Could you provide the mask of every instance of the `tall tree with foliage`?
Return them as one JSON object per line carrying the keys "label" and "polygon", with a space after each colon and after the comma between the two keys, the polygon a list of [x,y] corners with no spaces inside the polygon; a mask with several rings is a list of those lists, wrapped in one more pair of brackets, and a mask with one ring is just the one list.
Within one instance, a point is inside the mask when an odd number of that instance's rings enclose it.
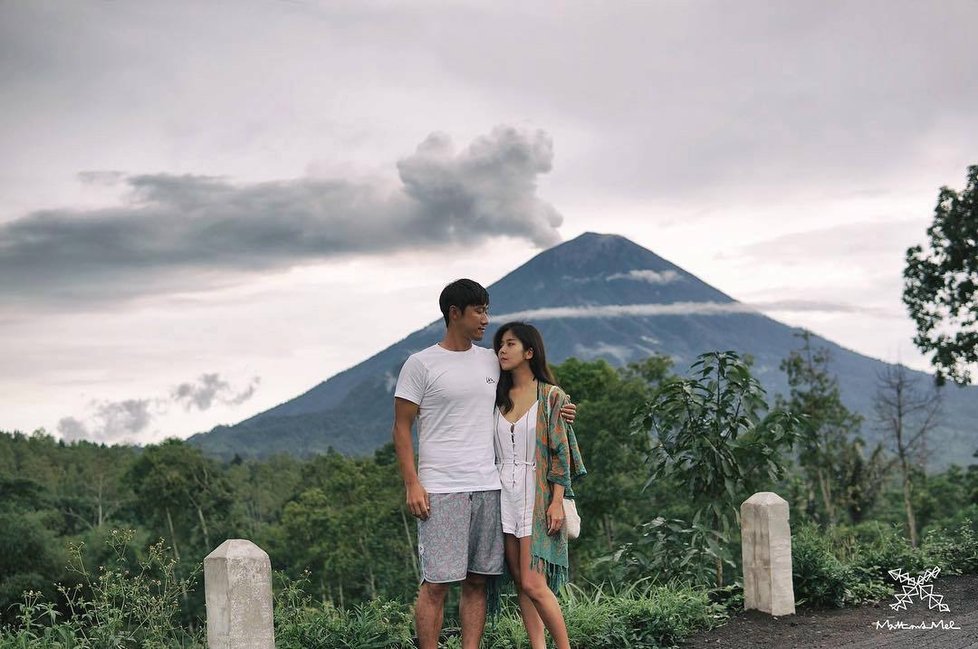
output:
{"label": "tall tree with foliage", "polygon": [[147,447],[125,476],[134,493],[136,506],[147,522],[153,523],[169,544],[177,561],[181,561],[181,548],[189,551],[188,544],[195,551],[186,558],[194,557],[193,564],[200,552],[207,553],[217,546],[233,501],[230,484],[225,473],[217,462],[204,456],[199,449],[177,439],[169,439],[156,446]]}
{"label": "tall tree with foliage", "polygon": [[650,437],[631,435],[634,415],[651,398],[653,387],[668,376],[671,360],[663,356],[654,356],[617,370],[604,360],[582,361],[572,358],[553,368],[558,382],[579,406],[574,428],[579,431],[578,439],[589,473],[598,478],[582,480],[575,488],[582,514],[589,522],[582,533],[581,545],[597,554],[606,554],[613,551],[622,540],[622,535],[632,531],[647,515],[649,508],[642,494],[644,460],[650,449]]}
{"label": "tall tree with foliage", "polygon": [[879,443],[867,454],[864,440],[857,436],[845,445],[840,458],[841,478],[839,482],[843,496],[843,505],[852,523],[857,524],[865,520],[880,498],[887,483],[885,479],[893,465],[893,461],[886,452],[883,444]]}
{"label": "tall tree with foliage", "polygon": [[282,453],[261,460],[236,458],[230,462],[225,471],[234,493],[233,518],[240,521],[249,538],[261,546],[275,524],[279,521],[284,506],[296,493],[302,482],[301,469],[304,461]]}
{"label": "tall tree with foliage", "polygon": [[408,521],[403,494],[392,444],[376,451],[374,458],[349,458],[333,451],[310,460],[303,469],[302,492],[285,506],[281,521],[282,537],[280,556],[285,556],[294,571],[308,570],[322,597],[344,607],[378,597],[410,597],[415,593],[418,576],[415,523]]}
{"label": "tall tree with foliage", "polygon": [[913,342],[925,354],[930,354],[937,384],[942,385],[949,379],[958,384],[970,384],[971,370],[978,362],[978,164],[968,168],[967,187],[961,193],[946,187],[941,187],[932,225],[928,229],[929,245],[926,250],[920,245],[909,248],[906,253],[903,300],[918,330]]}
{"label": "tall tree with foliage", "polygon": [[854,452],[853,445],[862,445],[857,436],[862,417],[848,410],[842,402],[837,378],[829,372],[830,353],[826,347],[816,348],[813,344],[811,332],[806,330],[797,335],[802,339],[802,347],[789,353],[779,367],[786,373],[789,392],[788,399],[778,398],[778,404],[801,417],[798,461],[805,473],[808,486],[808,512],[816,510],[816,501],[820,499],[826,523],[835,524],[838,520],[840,510],[846,506],[852,485],[847,483],[846,477],[863,477],[865,472],[854,473],[848,469],[862,453]]}
{"label": "tall tree with foliage", "polygon": [[[794,416],[782,410],[769,410],[764,389],[751,374],[747,363],[732,351],[703,353],[691,367],[692,378],[666,382],[646,406],[643,430],[653,432],[653,446],[650,456],[650,483],[663,479],[675,479],[696,503],[695,525],[702,519],[719,538],[727,539],[738,518],[740,502],[759,487],[770,485],[783,477],[785,465],[783,454],[792,448],[798,421]],[[723,547],[714,548],[717,586],[723,585]]]}
{"label": "tall tree with foliage", "polygon": [[913,475],[924,470],[927,434],[936,426],[941,406],[941,394],[935,389],[922,391],[905,366],[897,365],[886,369],[878,375],[878,387],[874,403],[878,422],[888,438],[900,470],[906,519],[911,543],[915,548],[918,544],[918,528],[913,503]]}
{"label": "tall tree with foliage", "polygon": [[16,614],[16,603],[20,601],[25,590],[43,591],[50,596],[54,594],[54,582],[63,578],[64,568],[63,547],[55,538],[60,516],[50,508],[50,498],[43,485],[28,478],[9,476],[0,471],[0,625],[11,622]]}

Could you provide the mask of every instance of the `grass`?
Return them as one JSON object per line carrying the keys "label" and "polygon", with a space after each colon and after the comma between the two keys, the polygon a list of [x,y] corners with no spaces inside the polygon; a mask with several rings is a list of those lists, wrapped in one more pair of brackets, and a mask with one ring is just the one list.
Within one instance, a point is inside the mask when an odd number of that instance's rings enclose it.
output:
{"label": "grass", "polygon": [[[69,546],[70,566],[80,582],[75,586],[58,586],[58,602],[47,601],[38,593],[30,590],[17,608],[17,622],[0,630],[0,649],[196,649],[205,647],[202,629],[189,630],[179,625],[183,595],[195,585],[196,577],[177,579],[171,553],[163,544],[152,545],[136,569],[130,571],[132,532],[114,532],[107,541],[111,553],[106,564],[93,571],[84,565],[81,546]],[[796,602],[825,606],[847,606],[888,597],[894,585],[887,571],[897,568],[913,572],[938,565],[944,574],[972,574],[978,572],[978,525],[968,518],[925,532],[920,548],[912,548],[897,528],[875,523],[822,529],[804,524],[793,533],[792,548]],[[742,591],[737,585],[716,592],[680,584],[654,584],[647,578],[617,587],[609,585],[567,586],[560,600],[574,649],[650,649],[674,646],[697,631],[723,624],[730,611],[742,607]],[[292,581],[278,574],[275,602],[276,645],[281,649],[405,649],[413,646],[413,617],[410,605],[397,601],[374,600],[346,610],[312,600],[302,580]],[[486,627],[484,646],[500,649],[528,649],[528,644],[513,594],[504,597],[503,613]],[[443,647],[460,647],[457,629],[445,629]]]}

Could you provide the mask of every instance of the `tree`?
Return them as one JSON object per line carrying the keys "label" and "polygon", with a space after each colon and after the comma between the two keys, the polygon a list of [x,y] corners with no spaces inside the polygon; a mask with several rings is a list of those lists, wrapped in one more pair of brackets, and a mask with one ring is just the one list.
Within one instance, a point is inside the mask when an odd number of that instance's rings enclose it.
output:
{"label": "tree", "polygon": [[119,526],[116,520],[131,504],[132,496],[130,491],[124,488],[123,477],[135,459],[135,453],[131,447],[101,445],[86,441],[76,441],[61,450],[64,458],[63,474],[60,478],[57,489],[60,507],[71,526],[79,531],[100,529],[108,525]]}
{"label": "tree", "polygon": [[54,583],[64,578],[64,562],[62,546],[51,527],[51,510],[29,511],[0,505],[0,624],[12,622],[16,612],[15,604],[21,601],[25,591],[42,591],[48,596],[54,595]]}
{"label": "tree", "polygon": [[878,443],[867,457],[865,453],[864,441],[858,436],[845,445],[840,464],[842,471],[840,483],[842,487],[843,504],[852,522],[856,524],[861,523],[879,499],[886,484],[885,479],[894,463],[886,453],[882,443]]}
{"label": "tree", "polygon": [[[642,488],[644,460],[650,449],[649,435],[631,435],[634,414],[651,398],[653,386],[666,377],[671,362],[667,357],[655,356],[621,369],[615,369],[604,360],[584,361],[572,358],[553,368],[558,382],[579,407],[575,423],[584,463],[589,473],[598,479],[584,479],[574,487],[583,516],[590,522],[582,532],[581,544],[594,554],[606,554],[616,549],[621,537],[647,518],[649,507],[643,500]],[[576,553],[575,560],[586,557],[590,552]]]}
{"label": "tree", "polygon": [[236,461],[232,460],[226,467],[226,474],[233,490],[233,499],[234,519],[241,521],[250,538],[260,545],[274,523],[278,522],[285,504],[295,495],[302,481],[301,471],[302,461],[290,455],[280,454],[260,460],[251,459]]}
{"label": "tree", "polygon": [[965,385],[971,382],[971,369],[978,363],[978,165],[969,167],[967,187],[960,193],[946,187],[941,187],[932,225],[928,229],[929,247],[926,251],[919,245],[909,248],[906,253],[903,300],[918,329],[913,343],[924,353],[930,353],[937,385],[943,385],[949,379],[958,384]]}
{"label": "tree", "polygon": [[12,622],[16,612],[15,604],[21,601],[24,591],[33,590],[42,591],[49,595],[54,595],[53,584],[64,576],[64,559],[60,543],[55,539],[60,516],[51,506],[51,498],[44,485],[25,477],[8,477],[0,471],[0,625]]}
{"label": "tree", "polygon": [[318,582],[322,597],[333,601],[344,607],[378,597],[408,597],[414,592],[419,576],[417,561],[415,526],[408,522],[393,446],[389,444],[378,450],[373,458],[349,458],[333,451],[312,459],[303,468],[302,492],[285,506],[281,519],[282,541],[279,556],[286,556],[293,571],[308,570],[314,582]]}
{"label": "tree", "polygon": [[191,544],[197,552],[208,553],[216,547],[212,540],[218,538],[223,529],[215,530],[214,525],[223,523],[232,503],[231,488],[226,476],[216,462],[203,456],[199,449],[176,439],[169,439],[156,446],[148,446],[128,471],[126,477],[134,492],[136,506],[146,521],[155,523],[170,543],[175,558],[180,562],[180,548],[185,543]]}
{"label": "tree", "polygon": [[[815,348],[812,343],[812,333],[806,330],[796,335],[804,341],[800,350],[793,350],[779,367],[787,374],[789,393],[787,400],[778,398],[778,404],[802,418],[798,460],[806,475],[808,486],[807,511],[814,512],[816,498],[820,496],[826,521],[830,524],[837,522],[839,508],[846,506],[848,486],[845,480],[846,475],[864,475],[847,471],[847,465],[852,465],[855,459],[851,446],[856,442],[856,433],[861,423],[861,416],[849,411],[842,403],[837,379],[828,370],[830,355],[827,348]],[[861,458],[861,453],[857,450],[855,454]]]}
{"label": "tree", "polygon": [[912,499],[914,468],[922,472],[926,458],[926,435],[936,426],[941,404],[941,396],[937,390],[921,391],[905,366],[899,365],[886,367],[878,376],[878,387],[874,404],[878,422],[888,436],[901,472],[904,506],[911,543],[915,548],[918,544],[917,525]]}
{"label": "tree", "polygon": [[952,522],[957,519],[962,521],[966,518],[974,519],[973,510],[969,508],[975,503],[974,492],[977,476],[974,470],[965,469],[957,465],[951,465],[944,473],[929,474],[914,470],[913,495],[914,515],[918,529],[924,530],[930,525],[936,523],[949,528],[954,526]]}
{"label": "tree", "polygon": [[[666,382],[647,405],[642,429],[654,432],[649,483],[662,479],[675,479],[696,503],[693,526],[703,519],[719,539],[729,539],[730,531],[737,521],[741,502],[760,486],[768,486],[785,475],[783,453],[792,448],[798,421],[793,415],[781,410],[769,411],[764,389],[750,373],[748,365],[733,351],[701,354],[691,368],[692,378]],[[714,547],[717,587],[723,584],[724,549]]]}

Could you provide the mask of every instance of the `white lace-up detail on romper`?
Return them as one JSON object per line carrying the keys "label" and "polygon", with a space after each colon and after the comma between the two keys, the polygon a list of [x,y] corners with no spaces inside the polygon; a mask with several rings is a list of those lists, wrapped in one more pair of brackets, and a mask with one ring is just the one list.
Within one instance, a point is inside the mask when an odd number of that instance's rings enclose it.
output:
{"label": "white lace-up detail on romper", "polygon": [[508,421],[496,410],[495,443],[500,480],[502,484],[501,499],[501,510],[503,531],[519,538],[531,535],[535,492],[535,477],[536,427],[538,403],[534,402],[528,411],[515,424]]}

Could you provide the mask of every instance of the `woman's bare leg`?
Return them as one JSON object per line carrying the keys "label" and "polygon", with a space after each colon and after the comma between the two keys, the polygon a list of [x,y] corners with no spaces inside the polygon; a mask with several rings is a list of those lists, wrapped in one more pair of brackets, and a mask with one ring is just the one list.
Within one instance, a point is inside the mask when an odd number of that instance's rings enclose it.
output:
{"label": "woman's bare leg", "polygon": [[565,624],[559,604],[555,595],[549,588],[544,574],[530,568],[531,556],[531,537],[519,538],[520,550],[520,588],[521,598],[525,593],[532,602],[543,623],[553,639],[557,649],[570,649],[569,641]]}
{"label": "woman's bare leg", "polygon": [[521,583],[520,540],[511,534],[504,535],[506,561],[517,592],[521,616],[528,634],[530,644],[532,649],[546,649],[546,643],[543,623],[530,597],[522,590]]}

